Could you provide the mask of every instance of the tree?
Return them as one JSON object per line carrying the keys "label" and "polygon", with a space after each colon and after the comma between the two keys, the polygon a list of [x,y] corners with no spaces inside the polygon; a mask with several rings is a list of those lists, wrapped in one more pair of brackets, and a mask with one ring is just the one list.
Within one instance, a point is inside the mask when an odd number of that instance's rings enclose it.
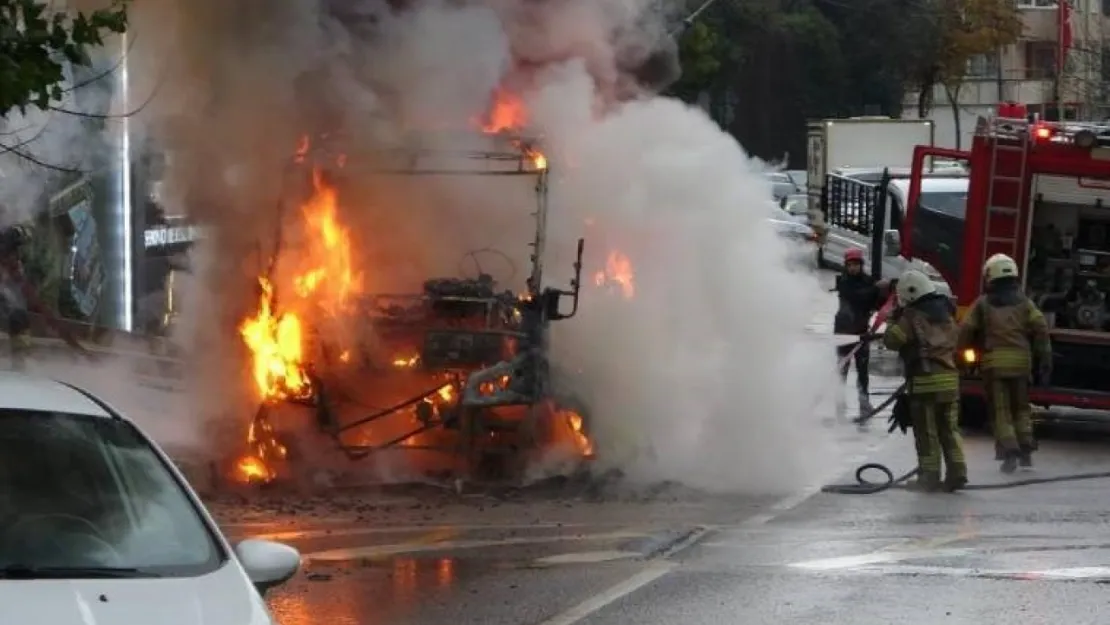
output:
{"label": "tree", "polygon": [[45,109],[63,96],[64,64],[90,66],[89,48],[103,45],[103,37],[110,33],[123,33],[127,25],[126,0],[112,0],[108,8],[82,13],[55,12],[42,0],[0,0],[0,118],[16,110],[24,114],[29,106]]}
{"label": "tree", "polygon": [[961,133],[959,98],[961,89],[964,84],[969,61],[977,55],[995,55],[1003,47],[1015,43],[1023,33],[1023,23],[1013,0],[938,0],[936,15],[939,27],[936,54],[931,73],[920,87],[931,92],[937,83],[943,86],[953,114],[956,138],[956,148],[960,149]]}

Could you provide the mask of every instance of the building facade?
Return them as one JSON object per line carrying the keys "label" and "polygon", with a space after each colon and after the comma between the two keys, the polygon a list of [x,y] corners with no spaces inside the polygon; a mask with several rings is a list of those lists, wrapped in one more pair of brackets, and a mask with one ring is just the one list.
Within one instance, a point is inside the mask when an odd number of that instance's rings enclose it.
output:
{"label": "building facade", "polygon": [[[938,84],[934,89],[934,106],[929,116],[936,124],[938,145],[946,147],[968,147],[978,117],[994,111],[1000,102],[1012,101],[1026,105],[1030,112],[1052,117],[1057,99],[1061,102],[1060,113],[1063,119],[1102,120],[1110,118],[1110,10],[1110,0],[1067,0],[1067,7],[1061,7],[1056,0],[1015,0],[1025,29],[1020,41],[993,54],[980,56],[969,60],[966,76],[958,91],[959,133],[953,108],[945,88]],[[919,92],[906,93],[905,116],[916,115]],[[1063,73],[1057,70],[1062,38],[1071,45],[1064,56]],[[1061,17],[1067,26],[1061,28]]]}

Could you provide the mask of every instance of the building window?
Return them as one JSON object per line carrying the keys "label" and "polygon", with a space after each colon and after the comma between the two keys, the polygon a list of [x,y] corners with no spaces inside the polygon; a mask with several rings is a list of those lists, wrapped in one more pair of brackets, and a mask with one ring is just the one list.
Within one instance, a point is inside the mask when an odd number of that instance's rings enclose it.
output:
{"label": "building window", "polygon": [[1043,80],[1052,78],[1056,71],[1056,65],[1057,43],[1048,41],[1031,41],[1024,44],[1025,78],[1029,80]]}
{"label": "building window", "polygon": [[1016,0],[1016,7],[1026,9],[1033,8],[1056,8],[1058,4],[1057,0]]}
{"label": "building window", "polygon": [[980,78],[997,78],[999,67],[999,60],[997,54],[972,55],[967,64],[966,77],[971,79]]}

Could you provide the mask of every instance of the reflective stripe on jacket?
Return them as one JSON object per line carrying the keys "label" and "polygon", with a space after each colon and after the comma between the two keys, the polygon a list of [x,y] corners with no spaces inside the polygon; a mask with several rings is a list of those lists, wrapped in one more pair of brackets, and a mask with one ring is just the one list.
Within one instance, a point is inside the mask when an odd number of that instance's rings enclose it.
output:
{"label": "reflective stripe on jacket", "polygon": [[1031,373],[1035,353],[1039,358],[1051,360],[1051,344],[1045,317],[1032,301],[1024,297],[1017,304],[1002,306],[992,305],[985,296],[980,296],[964,319],[960,329],[960,344],[977,348],[982,352],[981,367],[1001,377],[1025,377]]}

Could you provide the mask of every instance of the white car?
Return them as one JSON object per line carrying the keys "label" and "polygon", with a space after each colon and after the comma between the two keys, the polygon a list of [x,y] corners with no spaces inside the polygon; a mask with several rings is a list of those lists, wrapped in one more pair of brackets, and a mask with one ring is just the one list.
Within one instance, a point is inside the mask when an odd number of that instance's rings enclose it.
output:
{"label": "white car", "polygon": [[243,540],[232,549],[196,495],[163,452],[131,422],[91,393],[58,381],[0,371],[0,623],[67,625],[111,624],[206,625],[273,625],[261,594],[293,577],[300,565],[300,554],[291,547],[262,540]]}

